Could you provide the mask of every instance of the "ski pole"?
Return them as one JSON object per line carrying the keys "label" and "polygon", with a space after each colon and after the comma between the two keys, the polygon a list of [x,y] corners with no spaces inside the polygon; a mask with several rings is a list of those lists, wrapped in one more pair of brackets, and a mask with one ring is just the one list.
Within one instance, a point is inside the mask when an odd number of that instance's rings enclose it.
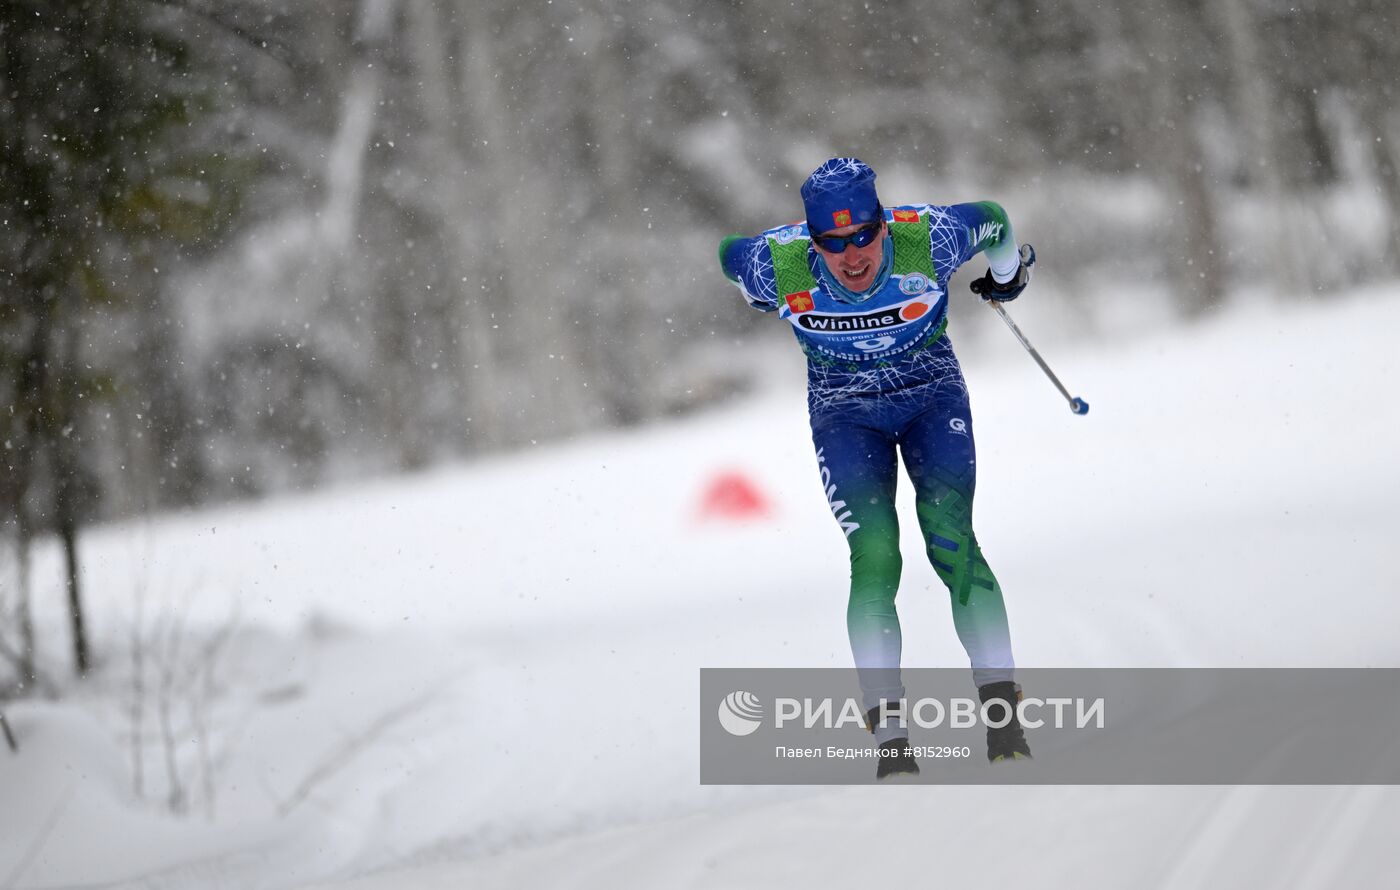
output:
{"label": "ski pole", "polygon": [[1067,401],[1072,412],[1078,415],[1088,414],[1089,404],[1077,396],[1072,396],[1067,390],[1009,315],[1001,302],[994,300],[987,300],[988,304],[996,311],[1019,341]]}

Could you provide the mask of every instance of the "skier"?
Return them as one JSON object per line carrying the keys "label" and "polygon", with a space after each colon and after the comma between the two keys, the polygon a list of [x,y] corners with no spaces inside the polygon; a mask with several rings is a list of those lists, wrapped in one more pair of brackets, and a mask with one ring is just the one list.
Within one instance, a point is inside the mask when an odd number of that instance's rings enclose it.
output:
{"label": "skier", "polygon": [[884,207],[876,195],[874,170],[856,158],[833,158],[820,165],[801,186],[805,220],[772,228],[755,237],[728,235],[718,249],[722,269],[753,307],[788,321],[807,358],[809,415],[821,485],[850,550],[851,579],[847,627],[869,725],[879,747],[877,778],[918,773],[901,707],[905,691],[900,678],[901,636],[895,601],[902,566],[895,503],[898,447],[916,492],[917,516],[930,563],[949,590],[956,632],[969,657],[980,698],[995,723],[1010,708],[1010,723],[986,733],[990,761],[1029,758],[1030,752],[1014,708],[1019,695],[1002,592],[979,547],[972,525],[975,455],[967,388],[946,332],[947,284],[956,269],[982,251],[990,266],[971,286],[987,300],[1010,301],[1026,288],[1035,256],[1029,244],[1017,249],[1004,209],[992,202]]}

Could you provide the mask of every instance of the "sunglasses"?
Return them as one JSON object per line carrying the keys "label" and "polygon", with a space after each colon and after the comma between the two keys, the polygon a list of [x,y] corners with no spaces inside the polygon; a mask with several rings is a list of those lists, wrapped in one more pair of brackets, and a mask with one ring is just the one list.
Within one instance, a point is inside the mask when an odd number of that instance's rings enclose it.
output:
{"label": "sunglasses", "polygon": [[828,235],[812,235],[812,241],[823,250],[832,253],[843,253],[848,244],[862,248],[872,243],[878,234],[883,220],[877,219],[844,236]]}

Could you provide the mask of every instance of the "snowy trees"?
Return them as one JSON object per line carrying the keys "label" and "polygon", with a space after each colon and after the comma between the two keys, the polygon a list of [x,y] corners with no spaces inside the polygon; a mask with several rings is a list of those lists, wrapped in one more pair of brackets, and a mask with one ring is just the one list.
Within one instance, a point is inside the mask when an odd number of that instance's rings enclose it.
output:
{"label": "snowy trees", "polygon": [[[719,236],[796,217],[795,184],[821,159],[836,152],[865,156],[899,199],[1003,200],[1066,291],[1156,282],[1184,317],[1201,314],[1239,283],[1302,294],[1395,270],[1400,254],[1400,179],[1393,91],[1395,12],[1382,0],[1276,5],[1257,0],[966,4],[799,5],[419,0],[363,0],[341,4],[104,0],[72,5],[16,0],[0,7],[0,434],[5,456],[0,502],[10,542],[112,516],[422,466],[602,426],[635,423],[740,387],[753,373],[735,339],[754,325],[715,270],[712,251]],[[22,595],[0,639],[24,658]],[[24,547],[11,548],[10,574],[24,576]]]}
{"label": "snowy trees", "polygon": [[[215,100],[208,81],[189,77],[192,64],[183,10],[123,0],[59,5],[19,0],[0,9],[0,286],[5,290],[0,317],[0,394],[7,409],[0,418],[7,467],[0,493],[4,530],[18,542],[19,680],[32,683],[34,667],[24,568],[28,543],[35,533],[53,532],[64,544],[74,660],[80,674],[89,664],[79,585],[76,530],[96,513],[101,495],[102,414],[119,404],[147,422],[172,476],[181,472],[180,457],[189,452],[189,421],[171,374],[168,329],[175,320],[163,302],[159,265],[182,247],[216,236],[228,216],[228,177],[213,175],[225,162],[218,152],[203,151],[193,135],[202,107]],[[129,324],[127,342],[111,339],[111,327]],[[171,482],[186,501],[194,497],[193,485]]]}

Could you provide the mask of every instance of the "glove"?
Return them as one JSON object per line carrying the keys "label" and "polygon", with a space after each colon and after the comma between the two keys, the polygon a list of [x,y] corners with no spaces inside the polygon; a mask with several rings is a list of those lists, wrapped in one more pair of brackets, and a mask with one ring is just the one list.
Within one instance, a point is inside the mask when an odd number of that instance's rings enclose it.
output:
{"label": "glove", "polygon": [[972,292],[981,296],[985,300],[994,300],[1000,302],[1014,300],[1028,285],[1036,258],[1035,251],[1030,244],[1022,244],[1019,249],[1019,267],[1012,279],[1004,283],[996,282],[989,267],[983,276],[970,282],[969,286]]}

